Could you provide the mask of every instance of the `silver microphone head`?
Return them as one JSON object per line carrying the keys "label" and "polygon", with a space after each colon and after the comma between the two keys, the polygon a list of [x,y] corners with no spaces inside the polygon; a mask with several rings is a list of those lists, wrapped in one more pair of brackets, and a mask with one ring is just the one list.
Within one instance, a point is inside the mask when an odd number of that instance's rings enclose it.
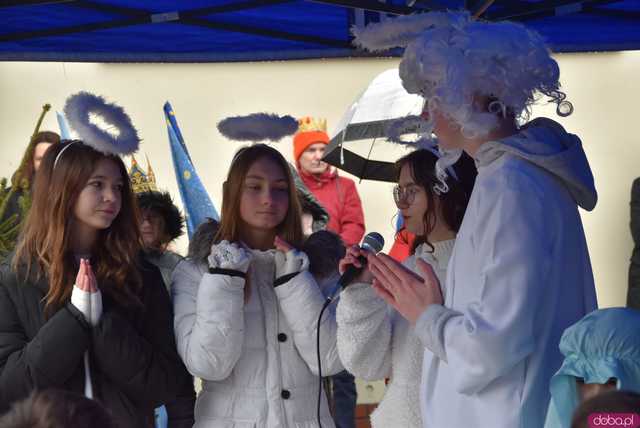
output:
{"label": "silver microphone head", "polygon": [[374,253],[378,253],[383,249],[384,245],[384,239],[382,235],[376,232],[370,232],[363,238],[362,248]]}

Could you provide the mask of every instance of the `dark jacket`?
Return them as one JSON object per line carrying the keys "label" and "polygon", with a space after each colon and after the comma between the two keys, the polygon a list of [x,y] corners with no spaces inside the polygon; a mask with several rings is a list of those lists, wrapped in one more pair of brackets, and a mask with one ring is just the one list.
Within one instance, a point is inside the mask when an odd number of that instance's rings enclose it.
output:
{"label": "dark jacket", "polygon": [[640,178],[636,178],[633,182],[631,191],[630,212],[630,225],[631,233],[634,243],[634,249],[630,260],[629,277],[629,284],[627,302],[627,306],[631,308],[640,309]]}
{"label": "dark jacket", "polygon": [[[194,410],[196,399],[196,395],[194,385],[194,380],[185,367],[185,372],[181,379],[175,400],[165,403],[168,419],[168,428],[192,428],[194,421]],[[178,254],[168,251],[161,254],[147,251],[145,255],[146,260],[158,268],[162,276],[166,290],[171,294],[170,288],[172,273],[178,263],[185,258]]]}
{"label": "dark jacket", "polygon": [[[103,295],[103,314],[97,326],[91,329],[83,315],[69,303],[47,318],[44,313],[44,298],[49,286],[45,277],[39,281],[24,281],[23,275],[17,276],[6,261],[0,267],[0,413],[6,411],[10,404],[25,397],[35,388],[55,387],[83,394],[85,382],[83,356],[88,349],[90,357],[91,376],[95,398],[110,410],[121,428],[150,427],[154,425],[154,408],[175,398],[190,378],[176,351],[171,303],[158,270],[147,262],[139,261],[143,285],[137,294],[142,305],[130,305],[125,307],[114,300],[109,284],[99,284]],[[183,426],[191,426],[193,413],[192,408],[174,412],[185,419]]]}

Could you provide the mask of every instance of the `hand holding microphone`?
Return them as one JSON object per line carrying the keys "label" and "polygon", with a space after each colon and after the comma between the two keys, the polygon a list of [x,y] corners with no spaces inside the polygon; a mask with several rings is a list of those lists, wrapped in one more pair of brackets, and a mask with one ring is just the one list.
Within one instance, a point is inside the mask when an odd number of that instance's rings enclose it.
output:
{"label": "hand holding microphone", "polygon": [[342,276],[348,268],[353,267],[361,270],[358,276],[354,278],[355,282],[372,284],[373,276],[367,266],[367,255],[368,251],[357,245],[352,246],[347,248],[345,257],[339,261],[339,271]]}
{"label": "hand holding microphone", "polygon": [[357,282],[372,283],[373,277],[367,266],[367,254],[375,254],[382,250],[384,246],[384,239],[378,232],[371,232],[365,236],[361,247],[357,246],[353,246],[347,249],[347,255],[339,262],[339,269],[341,276],[338,282],[338,286],[344,289],[352,282]]}

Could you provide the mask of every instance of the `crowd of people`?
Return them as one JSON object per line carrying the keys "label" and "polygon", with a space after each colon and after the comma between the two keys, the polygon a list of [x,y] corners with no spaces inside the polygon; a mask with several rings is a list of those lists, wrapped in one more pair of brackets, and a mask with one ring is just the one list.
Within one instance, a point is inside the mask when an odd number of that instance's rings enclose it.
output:
{"label": "crowd of people", "polygon": [[[388,381],[383,400],[371,416],[372,427],[583,428],[597,417],[629,415],[640,425],[640,313],[632,308],[597,309],[594,281],[578,207],[593,210],[597,199],[593,176],[579,138],[548,117],[528,120],[529,107],[544,96],[557,104],[558,115],[569,115],[573,108],[560,88],[558,66],[539,36],[519,24],[478,22],[464,12],[431,13],[385,21],[355,32],[356,43],[370,50],[405,47],[399,70],[405,90],[425,98],[422,115],[406,119],[407,129],[419,134],[414,151],[396,161],[397,183],[392,196],[409,237],[408,257],[379,255],[358,246],[365,232],[364,214],[355,183],[321,160],[329,141],[325,122],[303,117],[293,138],[293,167],[277,149],[260,142],[240,148],[232,159],[224,182],[220,221],[206,220],[191,238],[186,258],[173,251],[172,242],[183,234],[184,218],[168,193],[158,190],[152,173],[143,174],[134,159],[128,172],[121,157],[133,150],[113,140],[95,142],[95,134],[62,141],[52,132],[35,133],[17,179],[12,182],[31,206],[11,209],[6,219],[19,223],[19,236],[0,267],[0,428],[84,426],[132,428],[155,426],[217,428],[248,427],[354,427],[355,377]],[[356,279],[335,297],[337,278],[352,266],[360,269]],[[194,377],[203,381],[196,395]]]}

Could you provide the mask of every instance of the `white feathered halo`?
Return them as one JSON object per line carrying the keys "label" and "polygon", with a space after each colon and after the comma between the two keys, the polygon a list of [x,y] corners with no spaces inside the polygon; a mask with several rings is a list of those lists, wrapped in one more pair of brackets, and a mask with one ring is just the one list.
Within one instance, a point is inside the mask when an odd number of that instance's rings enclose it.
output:
{"label": "white feathered halo", "polygon": [[231,140],[257,142],[268,140],[276,142],[287,136],[290,136],[296,133],[298,129],[298,121],[290,115],[280,116],[275,114],[263,113],[255,113],[244,116],[237,116],[224,119],[218,123],[217,128],[222,135]]}
{"label": "white feathered halo", "polygon": [[353,44],[361,48],[374,52],[400,47],[405,47],[420,36],[427,30],[432,28],[467,23],[471,18],[468,12],[453,13],[449,12],[430,12],[419,14],[402,16],[386,20],[380,23],[372,24],[365,27],[352,26],[351,31],[354,37]]}
{"label": "white feathered halo", "polygon": [[[136,130],[123,108],[113,103],[109,103],[102,97],[85,91],[81,91],[69,97],[65,102],[64,113],[69,124],[77,134],[83,143],[105,154],[130,155],[138,150],[140,139]],[[109,126],[104,129],[90,121],[92,115],[96,116]]]}
{"label": "white feathered halo", "polygon": [[[421,141],[431,136],[433,125],[431,121],[428,121],[417,115],[412,115],[394,120],[388,125],[385,133],[388,141],[398,144],[408,146],[416,146],[420,140]],[[410,140],[403,137],[408,134],[416,134],[422,137],[418,140]]]}

